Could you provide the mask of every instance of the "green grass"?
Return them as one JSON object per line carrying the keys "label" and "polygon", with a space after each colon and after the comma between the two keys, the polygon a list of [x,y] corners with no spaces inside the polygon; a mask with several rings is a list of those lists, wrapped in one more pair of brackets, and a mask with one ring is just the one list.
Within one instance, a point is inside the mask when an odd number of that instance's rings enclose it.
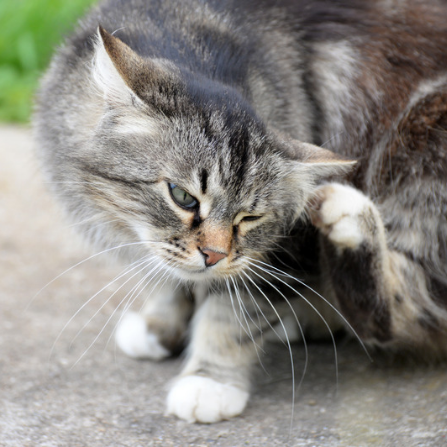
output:
{"label": "green grass", "polygon": [[73,28],[77,20],[89,6],[93,4],[94,0],[0,0],[0,121],[19,122],[25,122],[29,121],[32,108],[33,96],[40,77],[47,66],[55,47],[61,43],[63,36]]}

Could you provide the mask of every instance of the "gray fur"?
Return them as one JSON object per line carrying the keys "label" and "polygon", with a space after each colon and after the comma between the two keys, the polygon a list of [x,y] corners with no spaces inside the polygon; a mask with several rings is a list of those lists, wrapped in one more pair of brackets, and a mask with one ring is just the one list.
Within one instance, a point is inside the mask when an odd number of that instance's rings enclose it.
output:
{"label": "gray fur", "polygon": [[[183,346],[191,317],[191,333],[187,363],[181,377],[206,377],[240,390],[240,408],[196,417],[175,406],[184,389],[175,386],[169,398],[169,411],[184,419],[210,422],[238,414],[245,404],[250,368],[262,343],[261,332],[278,323],[285,330],[281,316],[297,314],[307,333],[322,333],[314,324],[316,314],[327,319],[335,330],[342,322],[315,293],[304,292],[297,277],[304,277],[337,306],[345,321],[365,342],[392,350],[417,353],[431,359],[446,357],[447,306],[446,189],[447,88],[445,59],[447,7],[434,0],[430,2],[290,1],[110,0],[102,2],[81,22],[77,31],[56,54],[38,95],[35,128],[39,159],[54,191],[69,214],[93,243],[102,248],[123,247],[118,251],[127,262],[147,258],[146,274],[155,290],[145,314],[146,328],[171,353]],[[201,205],[189,210],[175,203],[168,185],[175,184],[196,198]],[[202,265],[205,251],[220,254],[216,265]],[[194,288],[195,312],[183,291]],[[303,300],[287,302],[298,294]],[[358,159],[356,167],[346,156]],[[339,185],[343,180],[354,188]]]}

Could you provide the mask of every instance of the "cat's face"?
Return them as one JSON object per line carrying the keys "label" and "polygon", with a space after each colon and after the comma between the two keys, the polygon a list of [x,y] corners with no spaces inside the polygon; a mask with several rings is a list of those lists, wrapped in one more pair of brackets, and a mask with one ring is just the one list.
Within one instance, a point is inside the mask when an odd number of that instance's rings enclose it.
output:
{"label": "cat's face", "polygon": [[[277,149],[277,143],[267,136],[266,131],[243,111],[233,111],[232,116],[215,113],[207,122],[207,131],[204,130],[197,115],[191,110],[188,116],[172,117],[168,120],[155,122],[142,112],[138,126],[134,123],[128,132],[120,132],[120,110],[107,113],[97,131],[94,142],[96,157],[85,157],[82,171],[86,203],[99,210],[124,240],[147,241],[147,251],[178,277],[193,280],[228,277],[239,272],[254,259],[259,259],[274,248],[280,237],[286,234],[290,225],[304,205],[310,181],[303,172],[301,188],[296,181],[293,161]],[[223,125],[225,120],[232,120],[233,126]]]}
{"label": "cat's face", "polygon": [[80,186],[76,191],[85,213],[99,230],[93,232],[115,243],[136,241],[135,253],[150,256],[155,264],[185,280],[207,280],[237,275],[254,260],[262,258],[277,247],[279,241],[302,211],[317,179],[324,172],[332,175],[343,163],[326,151],[301,143],[288,142],[268,131],[237,92],[220,84],[193,78],[159,61],[142,61],[123,43],[104,32],[98,45],[95,78],[103,102],[101,116],[86,147],[75,156],[71,174]]}

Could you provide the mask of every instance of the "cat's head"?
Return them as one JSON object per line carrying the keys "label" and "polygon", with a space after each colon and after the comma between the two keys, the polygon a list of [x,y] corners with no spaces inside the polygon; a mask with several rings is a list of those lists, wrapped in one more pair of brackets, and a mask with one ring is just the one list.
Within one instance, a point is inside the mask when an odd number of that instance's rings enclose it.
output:
{"label": "cat's head", "polygon": [[115,244],[138,242],[139,253],[148,253],[158,263],[178,277],[189,280],[220,278],[237,274],[254,259],[260,259],[273,249],[301,215],[316,183],[321,179],[345,171],[352,163],[338,159],[333,153],[308,144],[289,140],[266,127],[237,89],[216,82],[160,59],[143,59],[121,41],[100,28],[92,70],[92,82],[101,116],[87,145],[73,156],[72,174],[81,185],[73,194],[79,196],[84,219],[93,217],[91,227]]}

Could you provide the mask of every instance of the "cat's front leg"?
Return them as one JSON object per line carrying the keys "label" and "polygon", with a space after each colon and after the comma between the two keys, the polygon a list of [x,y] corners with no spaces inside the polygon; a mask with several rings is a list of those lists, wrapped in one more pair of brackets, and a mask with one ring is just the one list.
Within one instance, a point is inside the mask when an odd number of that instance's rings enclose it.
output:
{"label": "cat's front leg", "polygon": [[193,308],[193,300],[186,296],[186,292],[181,288],[177,288],[169,282],[152,289],[142,313],[130,312],[125,313],[118,325],[116,333],[116,341],[121,350],[131,357],[155,360],[161,360],[182,349],[189,321]]}
{"label": "cat's front leg", "polygon": [[249,397],[250,370],[256,356],[256,348],[249,330],[242,328],[230,303],[230,297],[223,295],[212,295],[207,298],[194,317],[192,338],[188,350],[188,359],[184,369],[172,386],[167,401],[167,413],[191,422],[211,423],[227,419],[241,414],[245,407]]}

